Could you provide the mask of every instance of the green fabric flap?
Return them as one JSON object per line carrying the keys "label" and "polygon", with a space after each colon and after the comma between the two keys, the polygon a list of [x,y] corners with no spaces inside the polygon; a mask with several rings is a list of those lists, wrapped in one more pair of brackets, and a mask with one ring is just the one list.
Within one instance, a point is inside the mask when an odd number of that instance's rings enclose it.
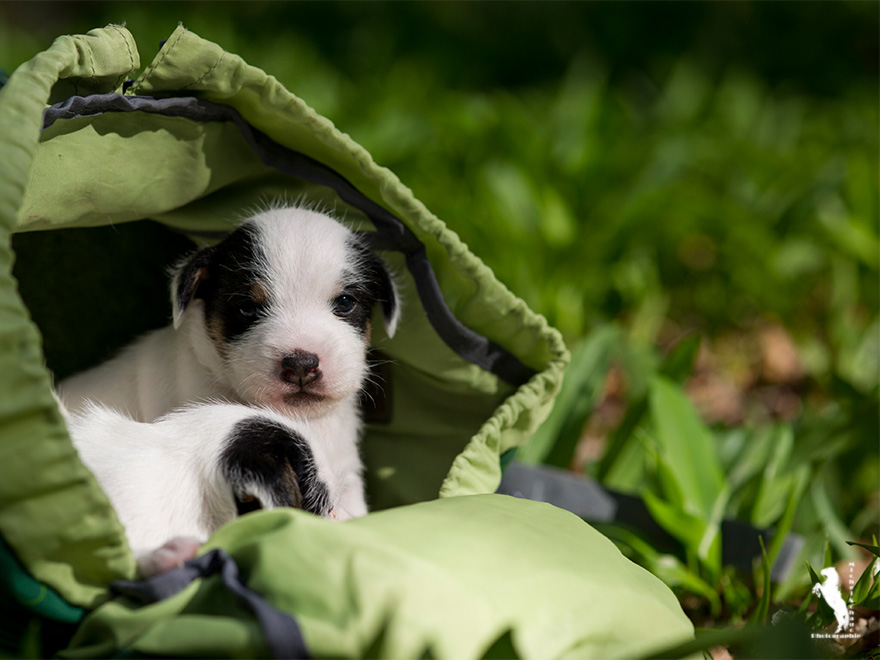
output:
{"label": "green fabric flap", "polygon": [[[181,118],[133,112],[61,120],[42,132],[40,148],[36,154],[20,209],[18,231],[107,225],[154,217],[185,206],[233,183],[250,178],[267,170],[241,138],[235,127],[227,123],[201,123]],[[241,209],[220,209],[205,230],[223,231],[231,228]]]}
{"label": "green fabric flap", "polygon": [[[19,297],[11,271],[14,256],[10,247],[10,233],[17,224],[21,201],[37,146],[44,108],[56,81],[63,80],[80,89],[111,91],[118,88],[125,76],[139,65],[131,36],[120,28],[112,27],[76,37],[59,37],[51,48],[20,67],[0,91],[0,298],[0,479],[0,532],[13,555],[3,558],[5,590],[39,614],[64,621],[74,620],[80,613],[68,605],[93,606],[106,592],[108,581],[134,574],[134,562],[126,544],[122,530],[103,492],[81,463],[71,445],[50,390],[51,377],[44,365],[40,337]],[[28,571],[19,573],[19,563]]]}
{"label": "green fabric flap", "polygon": [[[549,505],[495,495],[450,498],[399,508],[340,524],[288,509],[248,515],[219,530],[208,547],[222,547],[233,556],[250,588],[264,595],[272,605],[296,616],[311,655],[332,658],[382,657],[409,658],[429,657],[463,659],[479,657],[508,630],[515,651],[521,658],[608,658],[636,657],[690,638],[694,630],[671,592],[658,579],[623,557],[611,542],[575,516]],[[268,655],[255,621],[226,593],[216,577],[192,584],[173,598],[137,609],[120,600],[106,604],[84,622],[64,657],[96,657],[121,652],[170,657],[190,656],[231,657]]]}

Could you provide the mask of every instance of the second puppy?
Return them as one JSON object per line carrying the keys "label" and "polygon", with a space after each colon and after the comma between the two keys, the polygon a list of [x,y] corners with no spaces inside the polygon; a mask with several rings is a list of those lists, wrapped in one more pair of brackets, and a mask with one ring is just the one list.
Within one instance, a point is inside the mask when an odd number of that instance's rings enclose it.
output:
{"label": "second puppy", "polygon": [[194,555],[197,549],[218,527],[245,512],[282,506],[300,508],[320,516],[337,519],[351,517],[339,507],[342,480],[328,459],[324,443],[307,422],[298,422],[267,409],[263,410],[234,404],[206,404],[178,410],[152,423],[137,422],[105,407],[91,405],[76,414],[63,411],[74,446],[107,495],[125,529],[127,539],[143,575],[159,573]]}

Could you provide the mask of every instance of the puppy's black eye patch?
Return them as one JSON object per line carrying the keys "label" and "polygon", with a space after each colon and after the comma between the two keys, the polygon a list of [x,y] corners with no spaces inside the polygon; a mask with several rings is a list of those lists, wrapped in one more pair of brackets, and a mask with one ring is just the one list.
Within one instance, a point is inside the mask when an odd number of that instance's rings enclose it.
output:
{"label": "puppy's black eye patch", "polygon": [[246,292],[223,292],[206,306],[206,311],[209,328],[224,342],[231,342],[245,333],[266,315],[267,306],[255,300]]}
{"label": "puppy's black eye patch", "polygon": [[352,262],[357,266],[347,274],[346,290],[355,291],[359,304],[356,312],[347,316],[346,320],[360,331],[364,333],[374,304],[381,303],[386,327],[396,315],[396,297],[393,284],[384,264],[357,236],[348,243]]}
{"label": "puppy's black eye patch", "polygon": [[253,227],[245,223],[212,249],[209,268],[210,276],[198,290],[196,297],[203,299],[205,304],[205,320],[212,337],[219,347],[236,340],[264,317],[269,305],[268,290],[264,283],[266,278],[262,265],[263,259]]}

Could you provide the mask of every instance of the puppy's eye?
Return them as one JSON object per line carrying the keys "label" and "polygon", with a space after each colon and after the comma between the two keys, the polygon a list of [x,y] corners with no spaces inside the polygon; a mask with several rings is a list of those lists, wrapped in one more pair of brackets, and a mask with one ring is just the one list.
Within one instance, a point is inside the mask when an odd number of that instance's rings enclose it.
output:
{"label": "puppy's eye", "polygon": [[343,294],[334,299],[333,304],[333,310],[336,315],[344,315],[350,313],[356,306],[358,302],[353,296]]}
{"label": "puppy's eye", "polygon": [[260,310],[259,306],[253,301],[245,301],[238,305],[237,311],[240,316],[246,319],[250,319],[254,318],[259,314]]}

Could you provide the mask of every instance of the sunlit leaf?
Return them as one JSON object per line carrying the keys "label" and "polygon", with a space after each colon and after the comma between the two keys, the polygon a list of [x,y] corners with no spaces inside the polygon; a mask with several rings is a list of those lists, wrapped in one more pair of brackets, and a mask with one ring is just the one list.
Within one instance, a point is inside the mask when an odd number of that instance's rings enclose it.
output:
{"label": "sunlit leaf", "polygon": [[715,449],[713,438],[682,391],[670,381],[662,377],[656,377],[652,382],[649,396],[651,415],[661,452],[670,471],[675,477],[685,499],[684,506],[704,520],[709,520],[719,496],[725,487],[725,481]]}
{"label": "sunlit leaf", "polygon": [[852,591],[852,601],[857,605],[861,605],[872,597],[872,591],[878,591],[878,587],[874,570],[879,558],[874,557],[864,570],[857,581]]}
{"label": "sunlit leaf", "polygon": [[561,467],[568,467],[585,423],[600,395],[606,379],[610,361],[614,354],[614,348],[621,335],[615,326],[603,326],[583,341],[574,352],[565,373],[561,390],[556,399],[551,413],[525,446],[518,450],[518,460],[529,463],[544,462]]}
{"label": "sunlit leaf", "polygon": [[847,541],[846,544],[850,546],[856,546],[861,547],[867,550],[873,554],[880,559],[880,546],[876,545],[876,542],[874,545],[864,544],[859,542]]}
{"label": "sunlit leaf", "polygon": [[827,535],[827,543],[825,555],[825,567],[831,565],[831,552],[832,546],[841,558],[848,559],[855,557],[855,553],[846,543],[851,534],[844,522],[840,520],[820,473],[820,478],[814,479],[808,491],[810,499],[823,523],[824,529]]}
{"label": "sunlit leaf", "polygon": [[704,520],[662,500],[647,490],[642,492],[643,499],[652,517],[669,533],[681,541],[689,552],[699,560],[709,580],[714,581],[719,576],[721,568],[721,548],[720,521],[716,518]]}

